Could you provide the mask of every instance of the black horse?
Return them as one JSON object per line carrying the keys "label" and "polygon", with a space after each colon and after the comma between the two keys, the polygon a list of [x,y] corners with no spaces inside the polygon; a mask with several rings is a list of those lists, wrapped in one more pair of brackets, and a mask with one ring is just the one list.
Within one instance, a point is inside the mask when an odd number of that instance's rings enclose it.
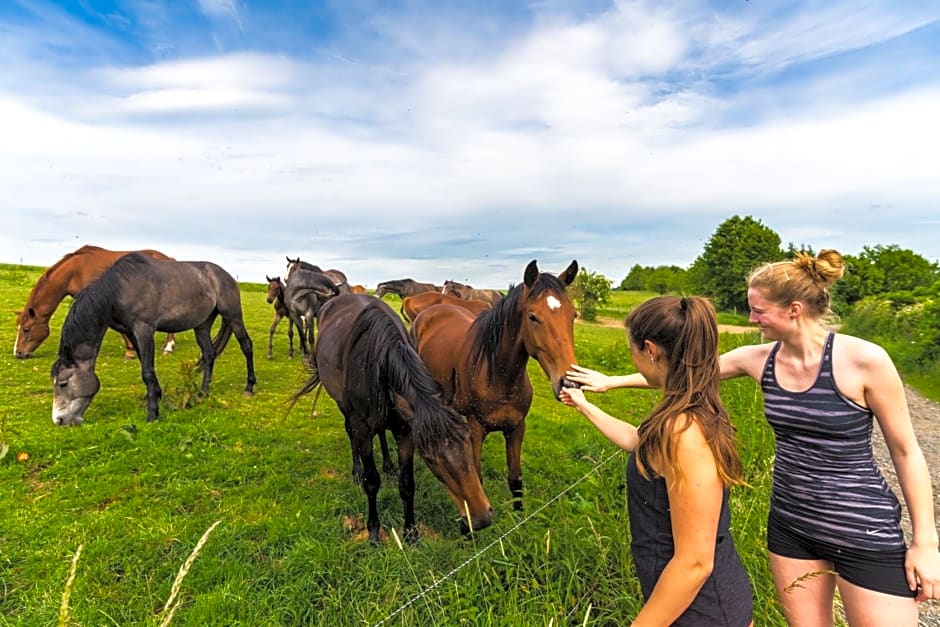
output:
{"label": "black horse", "polygon": [[304,356],[308,354],[314,343],[314,326],[317,314],[324,303],[340,293],[338,288],[331,279],[322,273],[310,270],[296,269],[289,274],[285,284],[284,299],[291,320],[297,327],[299,331],[299,339]]}
{"label": "black horse", "polygon": [[382,282],[377,285],[375,296],[381,298],[386,294],[397,294],[402,298],[429,291],[434,291],[441,292],[442,287],[431,283],[419,282],[409,278],[393,280]]}
{"label": "black horse", "polygon": [[[202,392],[208,394],[215,359],[223,350],[232,334],[236,336],[246,360],[247,376],[246,395],[252,395],[255,382],[252,342],[246,331],[242,314],[239,286],[232,276],[216,264],[204,261],[157,260],[138,253],[130,253],[121,258],[96,281],[78,294],[63,324],[57,360],[52,368],[54,390],[52,418],[56,425],[82,424],[84,413],[101,386],[93,368],[105,333],[109,327],[130,337],[139,358],[143,382],[147,388],[147,421],[158,419],[158,403],[162,393],[154,369],[154,335],[156,331],[177,333],[192,328],[202,354],[200,364],[203,369]],[[212,324],[219,315],[223,323],[214,341],[210,336]]]}
{"label": "black horse", "polygon": [[345,427],[355,458],[360,459],[364,469],[363,487],[368,499],[368,530],[371,543],[380,542],[376,497],[381,481],[373,455],[373,438],[386,428],[392,431],[397,443],[400,469],[399,490],[404,509],[404,535],[407,541],[415,541],[418,535],[414,515],[414,494],[413,455],[415,448],[432,472],[447,489],[461,517],[461,528],[464,533],[491,525],[492,511],[473,462],[469,428],[460,416],[440,401],[440,389],[417,354],[400,318],[387,304],[369,295],[349,294],[338,296],[325,304],[319,312],[319,335],[316,345],[311,378],[292,398],[292,405],[302,396],[322,386],[336,402],[345,419]]}

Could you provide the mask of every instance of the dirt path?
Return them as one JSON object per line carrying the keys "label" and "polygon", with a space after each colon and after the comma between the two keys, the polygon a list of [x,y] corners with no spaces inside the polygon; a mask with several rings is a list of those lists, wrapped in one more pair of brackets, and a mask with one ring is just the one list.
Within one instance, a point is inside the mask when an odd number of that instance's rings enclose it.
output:
{"label": "dirt path", "polygon": [[[912,421],[917,439],[926,459],[932,480],[934,500],[935,519],[940,526],[940,404],[928,400],[911,387],[905,386]],[[909,543],[911,536],[911,531],[909,515],[897,479],[892,462],[880,430],[874,428],[873,447],[876,459],[887,481],[897,495],[902,505],[902,527]],[[940,627],[940,601],[935,600],[921,604],[920,627]]]}

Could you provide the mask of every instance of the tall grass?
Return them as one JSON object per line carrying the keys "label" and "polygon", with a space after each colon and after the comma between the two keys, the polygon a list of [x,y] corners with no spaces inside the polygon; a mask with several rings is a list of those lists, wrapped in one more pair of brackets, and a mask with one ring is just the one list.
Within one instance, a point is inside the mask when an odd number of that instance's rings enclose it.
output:
{"label": "tall grass", "polygon": [[[242,288],[246,323],[254,341],[258,382],[255,398],[243,399],[244,359],[231,345],[217,361],[210,397],[196,404],[181,402],[187,386],[186,363],[199,355],[191,332],[180,334],[174,355],[157,355],[156,371],[165,393],[160,420],[148,424],[138,362],[124,360],[121,337],[109,331],[96,366],[102,386],[81,428],[62,428],[52,425],[50,372],[67,303],[54,315],[52,335],[31,360],[17,361],[12,355],[15,327],[12,316],[0,328],[0,424],[11,451],[0,462],[0,625],[32,626],[55,623],[64,607],[69,625],[159,625],[169,614],[173,625],[373,625],[386,620],[387,625],[628,625],[642,602],[630,557],[623,456],[572,410],[555,401],[538,364],[529,364],[535,392],[524,449],[525,512],[514,512],[506,480],[504,442],[497,433],[486,440],[483,452],[484,486],[495,509],[495,525],[466,539],[459,534],[456,512],[442,487],[422,463],[416,464],[416,510],[422,541],[399,549],[393,539],[376,549],[359,536],[366,498],[351,478],[351,458],[342,418],[333,401],[321,395],[315,416],[309,403],[286,413],[287,398],[307,379],[299,359],[286,360],[286,325],[279,330],[272,360],[263,358],[272,311],[261,290]],[[755,588],[757,625],[783,625],[769,574],[763,540],[773,447],[755,384],[740,380],[725,383],[722,393],[735,421],[750,486],[732,491],[733,535]],[[610,372],[631,370],[623,329],[580,323],[576,326],[577,351],[582,364]],[[0,305],[11,311],[20,309],[41,269],[0,265]],[[594,397],[607,411],[637,423],[656,401],[653,391],[617,391]],[[397,490],[386,478],[377,500],[384,529],[400,530],[403,516]],[[185,565],[185,581],[173,585]],[[727,343],[744,340],[723,335]]]}

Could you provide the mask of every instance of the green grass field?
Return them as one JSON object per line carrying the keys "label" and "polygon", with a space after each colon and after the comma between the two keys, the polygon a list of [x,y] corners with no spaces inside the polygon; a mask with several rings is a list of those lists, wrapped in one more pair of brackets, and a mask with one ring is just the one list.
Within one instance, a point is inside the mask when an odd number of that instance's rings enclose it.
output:
{"label": "green grass field", "polygon": [[[341,416],[332,400],[323,394],[313,415],[310,397],[286,414],[286,402],[306,379],[300,361],[286,359],[286,322],[279,327],[272,361],[264,358],[272,312],[260,287],[244,285],[243,308],[254,346],[258,381],[255,398],[243,398],[244,359],[233,341],[217,362],[210,398],[187,408],[188,367],[199,355],[191,332],[179,334],[176,353],[157,357],[156,368],[164,393],[159,422],[145,423],[144,390],[137,361],[124,361],[121,337],[108,331],[96,368],[102,387],[79,428],[60,428],[51,424],[51,371],[69,298],[53,318],[52,335],[31,360],[14,360],[15,321],[12,312],[0,329],[0,441],[9,448],[0,465],[0,625],[280,625],[627,625],[642,601],[630,558],[624,479],[625,458],[578,414],[554,400],[545,376],[534,362],[529,363],[536,396],[528,418],[524,451],[525,511],[519,514],[510,507],[502,436],[492,435],[483,447],[484,485],[495,511],[494,525],[467,540],[460,536],[450,498],[423,464],[416,463],[416,513],[423,536],[419,545],[400,548],[392,536],[379,548],[368,545],[361,530],[366,497],[352,481],[350,452]],[[755,588],[756,625],[783,625],[769,574],[763,540],[773,448],[756,384],[740,380],[724,383],[723,395],[737,426],[750,487],[733,490],[733,533]],[[575,328],[580,363],[609,372],[631,370],[623,329],[579,322]],[[0,304],[9,312],[21,309],[41,269],[0,265]],[[594,397],[609,412],[637,423],[656,400],[655,391],[621,391]],[[395,485],[386,479],[378,497],[385,530],[401,528],[401,505]],[[621,319],[632,301],[649,296],[618,292],[614,302],[599,315]],[[174,592],[174,579],[209,529],[201,547]],[[755,337],[723,336],[726,347]],[[172,597],[179,604],[172,615],[163,608]]]}

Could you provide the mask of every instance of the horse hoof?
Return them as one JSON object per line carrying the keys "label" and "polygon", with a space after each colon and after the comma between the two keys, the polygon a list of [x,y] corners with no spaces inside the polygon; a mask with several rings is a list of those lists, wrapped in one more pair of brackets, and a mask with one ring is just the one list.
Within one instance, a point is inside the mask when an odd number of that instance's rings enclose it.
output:
{"label": "horse hoof", "polygon": [[254,392],[253,391],[245,390],[243,393],[243,397],[248,398],[250,398],[254,396]]}

